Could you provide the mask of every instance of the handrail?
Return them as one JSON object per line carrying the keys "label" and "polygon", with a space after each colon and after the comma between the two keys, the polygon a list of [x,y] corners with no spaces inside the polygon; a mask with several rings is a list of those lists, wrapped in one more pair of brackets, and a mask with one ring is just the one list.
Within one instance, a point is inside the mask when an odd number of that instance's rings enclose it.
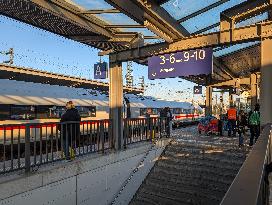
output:
{"label": "handrail", "polygon": [[[112,134],[112,119],[106,119],[102,120],[73,121],[65,122],[55,122],[15,124],[8,124],[0,125],[0,175],[4,173],[11,172],[17,170],[24,169],[27,173],[31,171],[31,169],[39,166],[43,164],[52,163],[59,160],[70,159],[83,155],[111,150],[114,148],[114,140]],[[125,147],[129,144],[145,141],[154,142],[156,138],[161,137],[166,123],[160,118],[135,118],[133,119],[124,119],[124,138],[125,140],[123,146]]]}
{"label": "handrail", "polygon": [[272,124],[266,125],[259,138],[246,160],[239,171],[230,187],[222,200],[221,205],[243,205],[241,204],[250,205],[269,205],[269,184],[265,181],[266,173],[266,165],[271,162],[271,153],[272,144],[271,140],[272,136]]}

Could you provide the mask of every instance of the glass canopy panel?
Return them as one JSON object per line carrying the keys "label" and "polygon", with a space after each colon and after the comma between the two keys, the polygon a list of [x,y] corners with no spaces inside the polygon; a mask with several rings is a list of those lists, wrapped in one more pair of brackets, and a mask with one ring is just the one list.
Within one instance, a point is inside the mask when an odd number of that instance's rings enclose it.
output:
{"label": "glass canopy panel", "polygon": [[[138,23],[124,14],[120,13],[104,13],[102,14],[95,14],[95,16],[96,16],[110,25],[139,25]],[[71,1],[86,10],[90,10],[107,9],[113,9],[114,7],[102,0],[65,0],[67,1]],[[156,34],[153,33],[145,28],[120,28],[120,31],[125,32],[138,32],[143,34],[144,35],[152,36]]]}
{"label": "glass canopy panel", "polygon": [[169,14],[173,16],[177,20],[197,11],[210,5],[218,1],[218,0],[177,0],[171,0],[161,6],[165,9],[165,10],[169,12]]}
{"label": "glass canopy panel", "polygon": [[223,56],[228,54],[239,50],[245,48],[255,45],[259,44],[261,42],[257,41],[256,42],[252,42],[239,44],[227,47],[215,52],[214,51],[214,56],[217,57]]}
{"label": "glass canopy panel", "polygon": [[111,9],[115,8],[113,7],[109,4],[107,3],[103,0],[66,0],[68,3],[69,1],[74,3],[78,5],[87,10],[91,10],[104,9]]}
{"label": "glass canopy panel", "polygon": [[262,14],[248,19],[244,21],[240,22],[235,25],[236,28],[245,26],[253,24],[260,22],[261,22],[268,19],[268,13],[266,12]]}
{"label": "glass canopy panel", "polygon": [[199,30],[207,27],[213,24],[220,22],[220,13],[227,9],[232,7],[245,1],[247,0],[231,0],[217,7],[199,15],[184,22],[181,24],[191,33],[193,33]]}
{"label": "glass canopy panel", "polygon": [[146,28],[125,28],[127,29],[123,29],[123,31],[130,32],[136,32],[141,33],[145,36],[157,36],[155,34]]}
{"label": "glass canopy panel", "polygon": [[105,14],[98,14],[94,15],[101,19],[107,22],[111,25],[139,25],[136,22],[124,14],[120,13],[108,14],[109,13]]}

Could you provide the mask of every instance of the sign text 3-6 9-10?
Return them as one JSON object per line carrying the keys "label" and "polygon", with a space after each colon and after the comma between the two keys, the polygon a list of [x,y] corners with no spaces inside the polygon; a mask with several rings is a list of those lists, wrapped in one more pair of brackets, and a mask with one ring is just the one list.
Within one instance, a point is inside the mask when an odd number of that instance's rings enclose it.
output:
{"label": "sign text 3-6 9-10", "polygon": [[212,48],[202,48],[204,49],[199,49],[187,51],[173,53],[156,56],[153,56],[148,59],[148,79],[159,79],[175,77],[180,77],[192,75],[196,75],[211,74],[213,67],[213,52]]}

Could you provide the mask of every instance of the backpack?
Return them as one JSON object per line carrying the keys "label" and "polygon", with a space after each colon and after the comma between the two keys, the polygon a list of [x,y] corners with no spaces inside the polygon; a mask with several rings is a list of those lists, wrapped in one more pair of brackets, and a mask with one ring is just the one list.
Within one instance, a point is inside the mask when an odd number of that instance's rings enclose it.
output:
{"label": "backpack", "polygon": [[249,124],[252,125],[259,125],[260,123],[260,116],[258,112],[256,111],[255,111],[250,115],[249,120]]}

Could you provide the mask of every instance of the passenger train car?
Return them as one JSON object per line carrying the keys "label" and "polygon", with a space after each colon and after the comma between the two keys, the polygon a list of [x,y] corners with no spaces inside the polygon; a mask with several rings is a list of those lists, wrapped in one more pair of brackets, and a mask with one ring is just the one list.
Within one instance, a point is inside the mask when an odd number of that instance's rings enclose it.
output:
{"label": "passenger train car", "polygon": [[[67,101],[72,100],[75,104],[80,113],[82,120],[90,120],[107,119],[109,118],[108,95],[95,90],[62,86],[36,83],[10,80],[4,79],[0,79],[0,124],[13,124],[30,123],[53,122],[57,122],[65,111],[65,105]],[[184,102],[166,101],[144,96],[131,94],[124,94],[124,117],[131,118],[145,117],[147,109],[151,109],[153,117],[158,116],[161,109],[165,107],[170,107],[172,111],[175,123],[182,121],[187,121],[197,119],[202,113],[202,108],[193,106],[191,103]]]}

